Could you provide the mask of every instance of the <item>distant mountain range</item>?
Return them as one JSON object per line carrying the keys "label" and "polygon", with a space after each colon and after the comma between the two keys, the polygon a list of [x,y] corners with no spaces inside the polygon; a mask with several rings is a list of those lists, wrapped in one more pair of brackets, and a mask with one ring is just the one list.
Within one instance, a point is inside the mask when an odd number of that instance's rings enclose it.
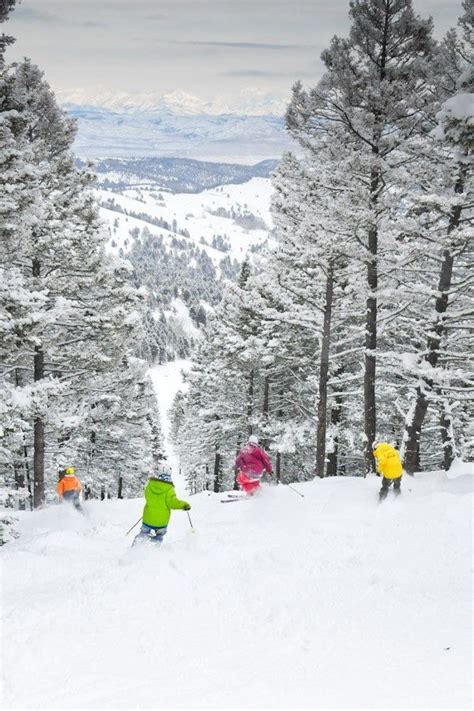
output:
{"label": "distant mountain range", "polygon": [[226,115],[230,114],[244,116],[283,116],[286,110],[287,100],[256,88],[248,88],[237,93],[230,98],[219,96],[207,101],[181,90],[177,90],[163,94],[154,92],[140,93],[119,92],[103,89],[94,93],[79,88],[75,90],[58,91],[57,96],[60,103],[64,105],[81,106],[92,106],[118,113],[138,112],[161,113],[168,110],[180,115]]}
{"label": "distant mountain range", "polygon": [[78,133],[75,146],[76,153],[82,158],[92,158],[165,156],[247,164],[280,157],[282,153],[292,147],[291,140],[285,131],[284,120],[281,116],[193,113],[187,108],[185,113],[177,100],[174,109],[165,103],[144,108],[125,104],[115,109],[99,106],[64,103],[63,108],[78,121]]}
{"label": "distant mountain range", "polygon": [[[204,162],[190,159],[146,157],[142,158],[112,158],[95,160],[95,170],[102,188],[121,191],[130,188],[158,188],[174,193],[196,193],[219,186],[231,184],[237,185],[245,183],[254,178],[268,178],[277,165],[277,160],[266,160],[250,166],[240,164]],[[80,166],[84,161],[78,160]]]}

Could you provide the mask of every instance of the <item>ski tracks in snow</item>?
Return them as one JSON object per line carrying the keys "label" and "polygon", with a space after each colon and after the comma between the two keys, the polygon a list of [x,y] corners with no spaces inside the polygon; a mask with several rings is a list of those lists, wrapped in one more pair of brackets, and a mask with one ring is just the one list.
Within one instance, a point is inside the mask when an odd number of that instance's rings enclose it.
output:
{"label": "ski tracks in snow", "polygon": [[191,535],[187,517],[175,511],[164,544],[158,549],[152,544],[131,548],[133,536],[124,534],[141,512],[141,500],[87,503],[88,518],[62,506],[22,515],[21,538],[3,547],[4,635],[9,641],[3,651],[5,705],[27,708],[246,707],[354,707],[387,706],[419,708],[468,706],[470,689],[470,542],[472,501],[464,478],[438,486],[433,475],[410,482],[411,493],[377,504],[378,479],[329,479],[301,484],[304,500],[283,486],[265,486],[262,495],[241,506],[220,506],[220,495],[204,493],[191,498],[196,535]]}

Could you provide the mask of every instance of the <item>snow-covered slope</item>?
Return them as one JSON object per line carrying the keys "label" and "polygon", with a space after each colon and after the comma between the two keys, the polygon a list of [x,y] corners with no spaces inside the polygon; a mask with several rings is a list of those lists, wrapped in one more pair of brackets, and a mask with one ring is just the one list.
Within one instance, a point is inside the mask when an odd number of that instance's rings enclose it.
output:
{"label": "snow-covered slope", "polygon": [[256,264],[272,229],[270,209],[272,186],[269,178],[254,178],[244,183],[219,186],[198,193],[170,193],[150,179],[144,184],[131,186],[126,189],[97,188],[97,196],[101,206],[101,215],[110,235],[108,250],[128,256],[135,271],[134,276],[147,293],[146,323],[167,319],[167,332],[161,339],[152,334],[149,327],[147,348],[155,342],[156,352],[166,349],[167,357],[189,357],[189,342],[200,334],[198,330],[206,322],[207,314],[213,311],[221,297],[225,280],[236,280],[242,263],[247,256]]}
{"label": "snow-covered slope", "polygon": [[[179,390],[185,391],[187,387],[183,382],[182,373],[188,371],[192,362],[185,360],[176,360],[164,364],[155,366],[150,369],[150,375],[155,391],[158,403],[160,415],[162,431],[165,439],[165,452],[167,459],[167,465],[172,469],[173,479],[177,486],[185,488],[185,480],[180,470],[178,460],[174,453],[172,445],[170,443],[170,425],[169,412],[173,404],[174,397]],[[184,304],[180,307],[182,314]]]}
{"label": "snow-covered slope", "polygon": [[[126,242],[130,243],[130,229],[146,227],[153,234],[162,234],[169,245],[176,234],[153,221],[165,220],[170,228],[175,220],[176,229],[188,231],[190,240],[206,251],[216,266],[225,255],[242,261],[250,248],[261,245],[265,240],[271,227],[270,203],[272,188],[270,179],[254,178],[246,183],[219,187],[199,193],[169,193],[162,190],[156,185],[148,185],[118,193],[102,189],[98,190],[98,198],[103,205],[113,199],[112,209],[103,207],[101,211],[104,221],[111,225],[113,243],[111,248],[128,250]],[[226,252],[212,247],[213,235],[221,235],[228,244]],[[245,221],[245,215],[254,215],[254,229],[249,229]],[[139,219],[130,215],[143,215]]]}
{"label": "snow-covered slope", "polygon": [[221,505],[219,495],[204,493],[191,498],[194,535],[183,512],[175,512],[162,549],[148,545],[132,549],[125,532],[141,514],[142,501],[90,502],[85,518],[63,506],[21,515],[21,539],[2,547],[4,707],[44,709],[207,708],[470,708],[471,697],[471,556],[472,476],[466,473],[453,480],[438,472],[405,479],[402,499],[377,503],[378,480],[339,478],[301,484],[302,499],[286,487],[266,487],[259,499]]}

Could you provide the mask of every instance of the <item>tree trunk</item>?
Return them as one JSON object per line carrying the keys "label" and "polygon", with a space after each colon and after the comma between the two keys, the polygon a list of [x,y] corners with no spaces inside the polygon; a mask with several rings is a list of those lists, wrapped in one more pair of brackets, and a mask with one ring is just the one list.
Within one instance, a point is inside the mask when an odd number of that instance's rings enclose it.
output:
{"label": "tree trunk", "polygon": [[[270,384],[270,380],[269,376],[265,376],[264,381],[263,404],[262,411],[265,433],[267,430],[269,407]],[[263,448],[267,451],[269,443],[268,438],[264,437],[261,443]]]}
{"label": "tree trunk", "polygon": [[430,389],[432,386],[432,381],[422,378],[422,385],[417,386],[416,395],[416,402],[411,419],[407,421],[405,426],[406,434],[404,448],[404,469],[410,474],[420,470],[420,437],[421,429],[426,413],[428,406],[428,399],[425,393],[425,387]]}
{"label": "tree trunk", "polygon": [[[25,479],[29,495],[29,505],[31,510],[33,510],[33,498],[31,484],[31,480],[29,463],[27,445],[26,447],[24,434],[22,433],[23,444],[22,448],[23,454],[23,486],[25,486]],[[17,388],[21,385],[21,379],[19,370],[15,367],[15,382]]]}
{"label": "tree trunk", "polygon": [[[239,471],[237,467],[235,465],[234,468],[234,475],[233,490],[239,491],[239,485],[237,481],[237,476]],[[239,438],[237,441],[236,455],[236,459],[238,455],[241,447],[241,443]]]}
{"label": "tree trunk", "polygon": [[217,493],[222,489],[220,489],[221,483],[221,456],[219,452],[218,452],[216,447],[214,463],[214,470],[213,474],[214,484],[214,492]]}
{"label": "tree trunk", "polygon": [[[45,430],[43,418],[41,414],[37,413],[34,418],[34,435],[33,468],[33,505],[35,509],[44,502],[45,489],[44,484],[44,461],[45,441],[44,434]],[[34,365],[34,382],[37,383],[44,379],[44,353],[41,345],[35,346]],[[32,276],[39,279],[41,268],[40,261],[36,257],[32,263]]]}
{"label": "tree trunk", "polygon": [[255,376],[254,369],[251,369],[249,376],[248,396],[247,407],[247,426],[248,434],[251,435],[252,433],[252,426],[251,419],[253,415],[254,388],[254,380]]}
{"label": "tree trunk", "polygon": [[[384,118],[381,114],[379,108],[375,108],[373,116],[374,120],[374,126],[372,150],[372,157],[376,164],[372,166],[370,182],[370,194],[369,199],[373,222],[368,233],[368,243],[367,282],[369,292],[366,305],[365,359],[364,380],[364,420],[365,444],[365,474],[376,471],[372,448],[376,436],[376,358],[377,336],[377,307],[378,269],[377,259],[378,253],[378,227],[375,219],[381,184],[383,188],[381,167],[379,163],[380,155],[379,146],[383,128]],[[390,20],[394,9],[386,4],[385,9],[381,56],[380,61],[380,80],[384,81],[386,74],[387,52],[389,37]]]}
{"label": "tree trunk", "polygon": [[[443,253],[443,259],[441,267],[438,288],[438,294],[435,306],[435,319],[431,329],[428,329],[429,335],[425,360],[435,369],[439,360],[441,341],[445,332],[444,317],[448,307],[448,296],[451,286],[454,261],[454,256],[448,248]],[[416,399],[412,418],[408,420],[405,429],[405,449],[404,466],[407,472],[411,474],[420,469],[420,439],[422,427],[427,410],[429,401],[433,388],[433,379],[426,377],[422,377],[421,382],[416,391]],[[452,210],[448,227],[448,236],[459,224],[462,211],[462,205],[456,205]],[[465,173],[463,169],[455,186],[455,193],[461,195],[464,191],[464,181]]]}
{"label": "tree trunk", "polygon": [[28,453],[26,445],[23,446],[24,458],[24,466],[27,485],[28,490],[29,494],[29,499],[30,509],[33,510],[34,506],[33,501],[33,497],[31,483],[30,469],[28,457]]}
{"label": "tree trunk", "polygon": [[440,418],[441,434],[443,450],[443,466],[445,471],[449,471],[454,460],[455,456],[455,448],[452,427],[452,419],[448,402],[443,407]]}
{"label": "tree trunk", "polygon": [[[89,445],[87,454],[86,467],[86,476],[89,476],[89,472],[93,461],[96,449],[96,444],[97,434],[95,429],[90,431],[89,438]],[[96,424],[93,420],[93,425],[95,428]]]}
{"label": "tree trunk", "polygon": [[[275,472],[277,484],[281,482],[281,463],[282,457],[280,451],[277,451],[276,458],[276,465]],[[279,394],[279,406],[277,412],[277,417],[280,421],[283,417],[283,410],[281,406],[284,396],[284,391],[280,389]]]}
{"label": "tree trunk", "polygon": [[[375,395],[376,377],[377,318],[377,290],[378,280],[377,267],[378,233],[377,227],[373,226],[369,232],[369,256],[367,266],[367,278],[369,293],[366,304],[365,360],[364,381],[364,426],[366,443],[365,454],[365,466],[366,474],[375,470],[375,462],[372,452],[372,446],[376,436],[376,399]],[[377,185],[378,179],[373,178],[373,185]]]}
{"label": "tree trunk", "polygon": [[[14,471],[15,486],[17,490],[25,488],[25,478],[23,465],[18,461],[14,461],[13,465]],[[25,499],[19,499],[18,504],[20,510],[25,510],[26,506]]]}
{"label": "tree trunk", "polygon": [[327,422],[327,401],[331,328],[332,307],[334,282],[334,266],[330,262],[326,279],[325,307],[324,312],[323,334],[322,338],[320,362],[319,390],[318,407],[317,441],[316,460],[316,475],[323,479],[325,472],[326,446]]}
{"label": "tree trunk", "polygon": [[[33,502],[34,508],[39,507],[44,501],[45,492],[44,479],[45,428],[42,415],[37,414],[34,419],[34,452],[33,461],[34,481]],[[44,352],[40,346],[36,346],[34,360],[34,381],[39,383],[44,377]]]}
{"label": "tree trunk", "polygon": [[123,499],[123,477],[120,475],[118,479],[118,499]]}
{"label": "tree trunk", "polygon": [[334,432],[333,439],[333,450],[328,454],[327,461],[327,476],[337,476],[338,472],[338,430],[341,419],[341,412],[342,402],[341,398],[338,394],[335,398],[335,402],[331,409],[331,424]]}

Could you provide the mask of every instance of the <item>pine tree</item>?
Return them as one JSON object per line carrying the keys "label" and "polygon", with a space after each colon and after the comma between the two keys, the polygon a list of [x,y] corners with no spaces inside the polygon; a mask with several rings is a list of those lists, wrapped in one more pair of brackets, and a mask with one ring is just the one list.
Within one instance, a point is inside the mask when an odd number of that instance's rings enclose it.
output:
{"label": "pine tree", "polygon": [[[14,8],[16,4],[16,0],[0,0],[0,24],[7,21],[10,13]],[[0,72],[3,68],[4,64],[4,54],[7,46],[12,44],[14,42],[14,38],[3,33],[0,36]]]}
{"label": "pine tree", "polygon": [[359,229],[360,244],[366,252],[367,286],[364,378],[365,448],[366,470],[373,469],[372,444],[376,436],[376,373],[378,294],[379,282],[378,255],[383,232],[381,222],[386,213],[395,168],[400,147],[415,133],[423,130],[417,109],[429,101],[426,68],[432,54],[431,22],[422,20],[414,14],[411,0],[353,0],[349,6],[352,25],[348,40],[335,37],[322,57],[328,71],[317,87],[306,93],[298,83],[294,88],[292,101],[287,112],[287,125],[292,134],[303,147],[310,148],[315,138],[323,132],[333,133],[335,138],[342,134],[350,140],[359,164],[351,176],[366,208],[364,224]]}
{"label": "pine tree", "polygon": [[[472,301],[468,299],[473,280],[470,271],[473,255],[471,241],[470,214],[473,202],[472,168],[473,134],[472,130],[474,74],[473,58],[473,5],[466,0],[463,4],[465,12],[460,22],[464,37],[459,37],[454,31],[450,31],[438,51],[437,62],[444,100],[436,117],[436,127],[422,145],[424,176],[418,176],[421,188],[411,202],[409,216],[415,216],[416,232],[408,222],[406,232],[411,238],[414,250],[425,271],[432,274],[427,308],[434,309],[431,319],[421,325],[422,337],[426,342],[416,365],[417,381],[415,398],[407,416],[404,447],[406,470],[412,473],[420,468],[420,440],[423,424],[431,402],[438,400],[441,406],[441,436],[443,444],[443,464],[448,470],[456,454],[452,407],[454,402],[461,413],[461,431],[467,428],[472,410],[470,395],[472,379],[467,366],[466,355],[472,346],[469,336],[469,328],[472,324]],[[414,268],[414,282],[423,283],[421,272]]]}
{"label": "pine tree", "polygon": [[[341,319],[346,318],[353,326],[355,321],[353,309],[356,303],[352,297],[352,309],[341,303],[349,278],[348,264],[352,263],[358,247],[353,235],[353,225],[356,220],[356,207],[352,205],[352,188],[346,177],[349,173],[340,142],[334,143],[331,137],[322,135],[303,159],[298,160],[292,155],[282,161],[274,179],[276,191],[273,208],[277,242],[270,256],[270,270],[283,290],[287,291],[291,300],[284,309],[294,319],[299,310],[305,329],[312,328],[314,339],[311,351],[300,356],[300,361],[305,363],[304,370],[318,379],[315,414],[317,422],[315,471],[320,477],[325,475],[327,437],[332,372],[339,369],[339,377],[343,370],[333,332],[341,327]],[[315,159],[319,165],[317,171],[311,167]],[[307,401],[306,406],[313,411],[314,405]]]}
{"label": "pine tree", "polygon": [[[2,98],[0,118],[0,134],[4,169],[0,177],[0,210],[2,214],[0,249],[7,284],[14,284],[13,296],[2,295],[1,307],[6,316],[5,348],[2,353],[2,389],[6,391],[10,434],[3,460],[7,478],[18,470],[18,461],[33,459],[34,505],[39,506],[45,499],[45,474],[54,470],[59,459],[67,456],[84,463],[87,450],[83,445],[89,409],[96,405],[109,379],[109,390],[122,381],[123,363],[140,331],[142,295],[130,285],[131,266],[122,259],[107,256],[104,249],[106,236],[102,233],[92,190],[93,176],[88,168],[80,170],[75,167],[71,147],[75,131],[74,124],[58,109],[53,95],[37,67],[27,61],[4,69],[2,76]],[[141,442],[140,458],[148,467],[157,425],[148,422],[149,410],[132,414],[129,424]],[[129,412],[135,396],[131,382],[115,401]],[[116,437],[116,462],[134,440]],[[124,416],[120,406],[109,423],[117,431]],[[21,428],[15,426],[21,417]]]}

